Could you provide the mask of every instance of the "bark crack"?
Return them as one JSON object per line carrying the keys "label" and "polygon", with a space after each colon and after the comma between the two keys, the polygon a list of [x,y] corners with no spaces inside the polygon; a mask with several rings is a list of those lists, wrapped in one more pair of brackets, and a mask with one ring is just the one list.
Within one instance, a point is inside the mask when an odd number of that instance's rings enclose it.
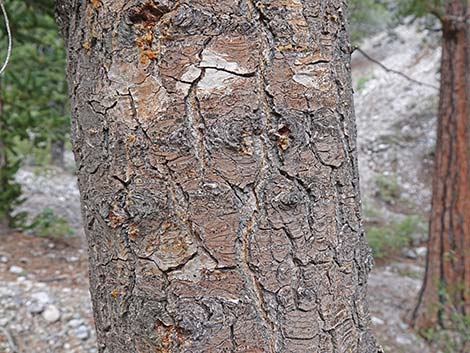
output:
{"label": "bark crack", "polygon": [[200,81],[204,78],[205,74],[205,69],[201,69],[201,73],[194,81],[190,83],[190,87],[187,94],[184,99],[186,114],[189,124],[191,130],[195,139],[195,154],[200,166],[202,172],[204,171],[206,164],[206,159],[205,155],[207,150],[205,146],[204,137],[200,130],[204,127],[204,122],[200,108],[200,104],[197,95],[197,87]]}

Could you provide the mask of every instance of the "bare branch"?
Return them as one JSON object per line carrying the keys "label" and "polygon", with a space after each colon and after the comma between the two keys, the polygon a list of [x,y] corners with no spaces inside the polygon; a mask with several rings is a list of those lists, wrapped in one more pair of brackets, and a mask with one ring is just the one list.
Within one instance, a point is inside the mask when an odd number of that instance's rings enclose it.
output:
{"label": "bare branch", "polygon": [[7,33],[8,40],[7,53],[4,63],[0,69],[0,75],[4,72],[9,62],[11,56],[12,46],[12,36],[8,17],[7,12],[5,8],[2,0],[0,0],[0,6],[4,17],[5,25]]}
{"label": "bare branch", "polygon": [[430,84],[414,79],[400,71],[392,69],[384,65],[384,64],[368,55],[364,50],[357,46],[355,47],[354,47],[352,52],[357,51],[361,53],[366,59],[376,64],[381,67],[384,71],[396,74],[404,78],[409,81],[419,85],[421,86],[425,86],[433,88],[439,91],[439,87],[434,85]]}

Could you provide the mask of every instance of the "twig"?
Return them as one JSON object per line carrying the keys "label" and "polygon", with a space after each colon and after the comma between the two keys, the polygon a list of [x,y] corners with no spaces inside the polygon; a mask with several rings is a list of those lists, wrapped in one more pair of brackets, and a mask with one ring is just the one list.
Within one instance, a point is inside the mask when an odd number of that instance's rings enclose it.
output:
{"label": "twig", "polygon": [[434,85],[419,81],[410,77],[402,72],[389,68],[379,61],[371,57],[363,50],[359,47],[358,46],[354,47],[352,52],[357,51],[361,53],[366,59],[376,64],[381,67],[381,68],[387,72],[393,73],[401,76],[409,81],[419,85],[424,86],[430,87],[434,89],[439,90],[439,87]]}
{"label": "twig", "polygon": [[0,331],[1,330],[3,335],[6,337],[7,341],[8,344],[14,353],[20,353],[20,352],[15,343],[13,338],[9,332],[8,331],[8,330],[2,327],[0,327]]}
{"label": "twig", "polygon": [[41,279],[38,281],[44,283],[59,282],[64,281],[68,278],[62,277],[57,277],[59,278],[53,278]]}
{"label": "twig", "polygon": [[9,20],[8,17],[7,12],[4,6],[3,0],[0,0],[0,7],[2,11],[4,18],[8,39],[8,45],[7,54],[3,65],[0,70],[0,75],[4,72],[9,62],[11,56],[12,46],[12,37]]}

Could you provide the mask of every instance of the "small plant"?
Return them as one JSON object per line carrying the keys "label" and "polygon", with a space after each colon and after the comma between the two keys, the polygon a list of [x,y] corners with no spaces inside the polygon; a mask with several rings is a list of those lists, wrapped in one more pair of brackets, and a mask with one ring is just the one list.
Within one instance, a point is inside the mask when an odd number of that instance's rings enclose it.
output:
{"label": "small plant", "polygon": [[[456,308],[464,306],[461,304],[459,305],[446,305],[447,310],[445,309],[443,304],[439,309],[443,314],[446,328],[439,327],[435,327],[419,331],[420,334],[437,349],[444,353],[467,352],[466,348],[470,347],[470,315],[465,315]],[[439,290],[441,297],[445,298],[446,303],[452,302],[451,296],[445,289],[443,284]]]}
{"label": "small plant", "polygon": [[391,255],[391,253],[397,252],[399,249],[407,245],[407,239],[404,238],[397,234],[393,234],[393,232],[387,227],[383,227],[375,226],[369,228],[366,232],[369,244],[373,252],[374,258],[379,259],[387,257]]}
{"label": "small plant", "polygon": [[363,214],[366,222],[375,222],[381,219],[382,215],[380,211],[376,205],[370,202],[364,202],[363,205]]}
{"label": "small plant", "polygon": [[74,234],[73,230],[69,226],[66,220],[62,218],[57,216],[52,209],[46,207],[41,213],[34,217],[31,223],[27,228],[32,231],[37,235],[41,237],[53,237],[58,238],[66,236],[70,236]]}
{"label": "small plant", "polygon": [[[4,224],[14,228],[20,226],[23,220],[23,214],[13,215],[14,209],[23,202],[21,195],[21,185],[15,181],[14,177],[19,167],[19,161],[10,161],[5,154],[3,160],[6,163],[0,163],[0,224],[6,223]],[[0,151],[0,161],[2,158],[2,151]],[[1,141],[1,135],[0,137],[0,143]]]}
{"label": "small plant", "polygon": [[398,179],[396,175],[388,175],[382,174],[375,177],[375,183],[378,189],[377,192],[377,196],[385,202],[389,204],[393,204],[399,199],[401,195],[401,191]]}
{"label": "small plant", "polygon": [[424,222],[417,216],[409,216],[400,221],[394,220],[387,224],[380,226],[371,226],[366,229],[366,233],[369,245],[371,247],[373,254],[376,259],[382,259],[390,256],[395,253],[399,252],[402,248],[407,246],[411,243],[414,234],[423,230]]}
{"label": "small plant", "polygon": [[14,147],[15,153],[24,161],[28,164],[36,166],[44,167],[50,164],[50,147],[45,141],[35,142],[33,138],[23,139],[16,138],[14,142],[15,146]]}
{"label": "small plant", "polygon": [[372,78],[373,80],[373,76],[361,76],[357,81],[355,89],[356,92],[358,92],[362,91],[365,87],[368,81],[369,82]]}

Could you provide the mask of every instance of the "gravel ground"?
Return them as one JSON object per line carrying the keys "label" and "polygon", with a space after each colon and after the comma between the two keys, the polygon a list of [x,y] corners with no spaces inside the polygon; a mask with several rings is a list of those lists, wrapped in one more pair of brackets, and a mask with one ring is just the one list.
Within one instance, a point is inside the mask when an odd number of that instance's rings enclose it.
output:
{"label": "gravel ground", "polygon": [[88,285],[86,259],[83,243],[79,238],[55,241],[24,234],[0,234],[2,241],[0,245],[0,353],[57,353],[61,352],[88,353],[97,352]]}

